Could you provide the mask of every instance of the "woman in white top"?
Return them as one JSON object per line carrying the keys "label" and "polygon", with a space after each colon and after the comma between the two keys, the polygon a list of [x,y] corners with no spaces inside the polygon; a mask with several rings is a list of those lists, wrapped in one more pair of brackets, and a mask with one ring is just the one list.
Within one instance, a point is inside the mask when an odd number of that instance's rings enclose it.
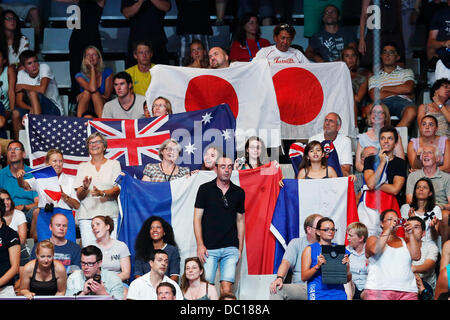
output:
{"label": "woman in white top", "polygon": [[439,234],[442,217],[442,212],[439,206],[436,205],[435,200],[435,194],[433,185],[430,179],[425,176],[417,181],[415,185],[411,204],[404,204],[401,208],[401,216],[406,219],[412,216],[417,216],[424,220],[426,227],[425,240],[430,240],[437,241]]}
{"label": "woman in white top", "polygon": [[[82,242],[83,247],[95,243],[96,239],[92,231],[91,224],[92,219],[98,215],[107,215],[111,217],[116,225],[119,211],[117,197],[120,193],[120,189],[115,182],[121,171],[120,163],[116,160],[107,159],[105,155],[107,148],[107,142],[105,137],[97,131],[88,137],[87,142],[88,151],[92,159],[79,165],[74,185],[81,204],[77,214]],[[111,238],[116,238],[116,229],[111,234]]]}
{"label": "woman in white top", "polygon": [[130,277],[131,269],[130,252],[128,247],[124,242],[111,238],[111,233],[114,229],[114,222],[112,218],[108,216],[97,216],[92,219],[91,227],[96,239],[95,245],[101,249],[103,255],[102,264],[102,268],[108,270],[115,272],[124,283],[124,295],[126,296],[128,286],[126,284]]}
{"label": "woman in white top", "polygon": [[411,269],[412,260],[418,261],[421,257],[420,242],[416,240],[412,234],[412,229],[409,222],[404,223],[405,233],[405,240],[400,238],[396,234],[398,228],[401,224],[396,212],[392,208],[382,212],[380,216],[382,231],[380,237],[372,236],[368,238],[366,245],[366,256],[369,260],[368,275],[363,296],[365,300],[418,300],[418,290],[415,277]]}
{"label": "woman in white top", "polygon": [[21,52],[29,48],[29,42],[27,38],[23,36],[21,32],[19,22],[20,24],[19,17],[11,10],[6,10],[2,13],[1,17],[3,25],[2,24],[3,29],[1,37],[3,39],[4,43],[8,48],[8,59],[10,65],[19,65],[19,56]]}
{"label": "woman in white top", "polygon": [[63,153],[57,149],[50,149],[47,153],[45,163],[53,168],[58,178],[58,183],[61,189],[61,197],[58,201],[50,198],[45,191],[45,184],[41,184],[42,180],[33,178],[24,180],[25,171],[22,170],[17,173],[18,185],[26,190],[33,190],[38,193],[39,201],[38,205],[40,209],[36,224],[36,230],[38,242],[48,239],[52,236],[49,226],[51,217],[57,213],[63,214],[68,220],[68,228],[66,238],[72,242],[76,242],[75,222],[72,210],[76,210],[81,206],[73,186],[74,178],[63,173],[63,166],[64,160]]}
{"label": "woman in white top", "polygon": [[25,215],[22,211],[15,209],[15,205],[8,191],[4,189],[0,189],[0,199],[2,199],[5,205],[5,213],[3,217],[7,225],[12,229],[18,233],[21,247],[21,256],[20,265],[23,266],[28,262],[30,257],[30,253],[28,249],[25,245],[27,238],[27,231],[28,233],[27,223]]}

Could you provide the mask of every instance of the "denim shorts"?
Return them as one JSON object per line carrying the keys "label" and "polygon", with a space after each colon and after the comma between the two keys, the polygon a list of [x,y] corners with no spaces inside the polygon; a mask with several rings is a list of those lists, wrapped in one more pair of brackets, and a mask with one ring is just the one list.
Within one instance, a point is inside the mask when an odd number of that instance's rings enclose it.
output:
{"label": "denim shorts", "polygon": [[382,103],[386,104],[389,110],[391,116],[397,116],[400,120],[404,109],[409,106],[414,106],[415,108],[415,104],[413,102],[398,96],[392,96],[381,100]]}
{"label": "denim shorts", "polygon": [[[58,107],[48,98],[44,95],[40,93],[37,95],[39,96],[39,100],[41,107],[41,114],[46,115],[56,115],[60,116],[62,114],[61,113]],[[16,106],[15,108],[20,114],[22,118],[25,114],[29,114],[30,110],[21,108],[21,107]],[[24,100],[26,103],[30,103],[30,102],[27,96]]]}
{"label": "denim shorts", "polygon": [[216,274],[218,265],[220,265],[220,281],[225,281],[233,283],[235,282],[236,266],[238,262],[239,258],[239,252],[238,248],[234,247],[227,247],[224,248],[208,250],[208,256],[204,265],[205,275],[206,279],[209,283],[214,284]]}

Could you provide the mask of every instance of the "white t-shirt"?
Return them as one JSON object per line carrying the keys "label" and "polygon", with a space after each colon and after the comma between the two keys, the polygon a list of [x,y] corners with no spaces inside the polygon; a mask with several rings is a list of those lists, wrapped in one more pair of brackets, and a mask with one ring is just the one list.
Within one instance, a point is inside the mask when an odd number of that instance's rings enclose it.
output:
{"label": "white t-shirt", "polygon": [[92,177],[92,181],[89,187],[89,192],[85,199],[80,202],[80,207],[77,213],[77,219],[91,219],[98,215],[107,215],[113,218],[117,218],[119,211],[117,200],[112,201],[108,201],[104,198],[100,197],[92,197],[91,192],[95,186],[100,190],[107,190],[113,188],[115,182],[121,171],[120,163],[116,160],[112,160],[108,159],[101,167],[99,171],[96,170],[95,165],[91,164],[91,161],[83,162],[79,166],[75,180],[74,187],[76,189],[83,185],[83,180],[85,176]]}
{"label": "white t-shirt", "polygon": [[[147,273],[131,282],[128,292],[127,299],[138,300],[157,300],[156,288],[153,287],[150,281],[150,272]],[[162,282],[168,282],[174,285],[176,289],[176,300],[183,300],[183,295],[180,288],[177,283],[165,275]]]}
{"label": "white t-shirt", "polygon": [[61,115],[63,114],[63,109],[55,77],[52,71],[48,65],[44,63],[40,63],[39,74],[35,78],[31,78],[28,73],[24,70],[20,70],[17,77],[17,84],[24,84],[34,86],[39,86],[42,78],[49,78],[50,80],[46,90],[45,95],[49,100],[51,100],[60,111]]}
{"label": "white t-shirt", "polygon": [[[436,244],[432,241],[422,241],[421,248],[421,256],[420,260],[412,262],[412,265],[417,266],[422,265],[427,259],[432,260],[435,262],[437,261],[438,257],[439,250]],[[433,269],[426,273],[419,273],[421,278],[429,284],[435,289],[436,283],[436,274],[433,267]]]}
{"label": "white t-shirt", "polygon": [[135,93],[135,98],[133,103],[130,109],[126,110],[122,107],[118,99],[119,98],[114,99],[110,101],[105,104],[103,109],[102,118],[123,119],[139,119],[144,118],[143,106],[146,100],[144,96]]}
{"label": "white t-shirt", "polygon": [[[352,150],[351,143],[351,139],[344,135],[345,134],[338,133],[337,137],[333,142],[335,148],[338,155],[340,165],[353,164]],[[308,142],[315,140],[321,142],[325,140],[324,133],[322,132],[315,135],[310,138]]]}
{"label": "white t-shirt", "polygon": [[254,59],[265,59],[269,61],[269,63],[309,63],[309,61],[299,50],[290,47],[285,53],[281,51],[276,48],[276,45],[272,45],[272,46],[261,48],[257,53]]}
{"label": "white t-shirt", "polygon": [[19,62],[19,57],[22,52],[27,49],[29,49],[29,40],[24,36],[22,36],[20,40],[19,47],[17,53],[15,53],[12,45],[9,45],[8,48],[8,56],[9,64],[18,64]]}
{"label": "white t-shirt", "polygon": [[[38,193],[39,200],[38,204],[39,208],[44,208],[47,203],[54,203],[55,207],[68,210],[72,210],[64,201],[62,198],[56,203],[46,194],[43,188],[39,185],[38,180],[33,177],[25,180],[30,186],[32,190]],[[73,187],[74,177],[61,173],[58,179],[58,183],[62,188],[64,193],[77,200],[78,200],[75,189]]]}
{"label": "white t-shirt", "polygon": [[22,211],[15,209],[14,210],[13,215],[11,221],[11,222],[8,226],[12,229],[17,232],[20,225],[24,223],[27,223],[25,215]]}
{"label": "white t-shirt", "polygon": [[118,274],[123,270],[121,270],[120,261],[121,259],[130,256],[130,252],[128,246],[123,242],[112,238],[113,243],[110,248],[105,248],[101,247],[96,243],[95,245],[101,249],[103,257],[102,262],[102,268],[107,270],[112,271]]}

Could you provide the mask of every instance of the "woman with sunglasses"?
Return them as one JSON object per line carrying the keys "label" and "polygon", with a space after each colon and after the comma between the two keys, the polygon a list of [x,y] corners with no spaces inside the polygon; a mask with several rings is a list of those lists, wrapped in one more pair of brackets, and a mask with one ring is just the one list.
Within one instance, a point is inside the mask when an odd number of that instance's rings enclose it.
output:
{"label": "woman with sunglasses", "polygon": [[171,138],[169,138],[160,145],[158,153],[161,160],[161,163],[148,163],[144,168],[142,181],[158,182],[162,182],[174,180],[179,178],[190,175],[190,171],[188,167],[182,167],[177,165],[176,162],[178,158],[181,151],[181,147],[177,141]]}
{"label": "woman with sunglasses", "polygon": [[218,300],[218,295],[215,286],[210,284],[205,278],[204,269],[203,265],[198,257],[190,257],[185,260],[185,264],[184,273],[181,279],[181,283],[180,287],[182,291],[185,300]]}
{"label": "woman with sunglasses", "polygon": [[370,236],[366,243],[366,257],[369,258],[368,275],[363,295],[365,300],[418,300],[418,290],[415,277],[411,268],[412,260],[418,261],[421,257],[420,242],[416,240],[412,233],[412,228],[409,222],[404,223],[405,233],[405,240],[397,236],[397,229],[403,224],[395,211],[391,209],[387,209],[381,213],[380,218],[382,231],[380,236]]}
{"label": "woman with sunglasses", "polygon": [[[326,284],[322,283],[322,273],[321,269],[322,265],[326,263],[326,259],[322,254],[322,245],[335,245],[332,241],[337,230],[333,220],[327,217],[324,217],[317,222],[316,235],[318,242],[311,244],[304,249],[301,260],[301,275],[302,281],[307,281],[307,288],[308,300],[347,300],[347,296],[343,284]],[[351,281],[352,277],[349,264],[349,256],[350,252],[346,249],[346,253],[342,261],[342,264],[346,264],[347,270],[347,282]]]}

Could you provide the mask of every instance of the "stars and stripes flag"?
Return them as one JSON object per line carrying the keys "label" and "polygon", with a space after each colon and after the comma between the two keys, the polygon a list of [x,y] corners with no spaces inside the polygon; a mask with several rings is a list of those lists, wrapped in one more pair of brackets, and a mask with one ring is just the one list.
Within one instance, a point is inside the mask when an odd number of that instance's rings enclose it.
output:
{"label": "stars and stripes flag", "polygon": [[48,150],[52,148],[60,149],[64,155],[64,173],[75,175],[79,163],[90,160],[86,145],[86,140],[89,135],[97,131],[103,134],[109,143],[105,157],[118,160],[121,164],[122,171],[141,179],[143,170],[146,164],[159,162],[158,150],[161,143],[167,139],[172,138],[179,142],[182,148],[177,164],[188,167],[192,170],[200,168],[203,160],[203,152],[211,145],[218,147],[228,154],[234,156],[235,148],[234,135],[236,123],[232,113],[228,105],[224,104],[207,109],[144,119],[129,120],[113,119],[97,119],[91,120],[80,118],[43,115],[30,115],[25,124],[31,151],[30,158],[30,165],[34,168],[45,164],[45,156]]}

